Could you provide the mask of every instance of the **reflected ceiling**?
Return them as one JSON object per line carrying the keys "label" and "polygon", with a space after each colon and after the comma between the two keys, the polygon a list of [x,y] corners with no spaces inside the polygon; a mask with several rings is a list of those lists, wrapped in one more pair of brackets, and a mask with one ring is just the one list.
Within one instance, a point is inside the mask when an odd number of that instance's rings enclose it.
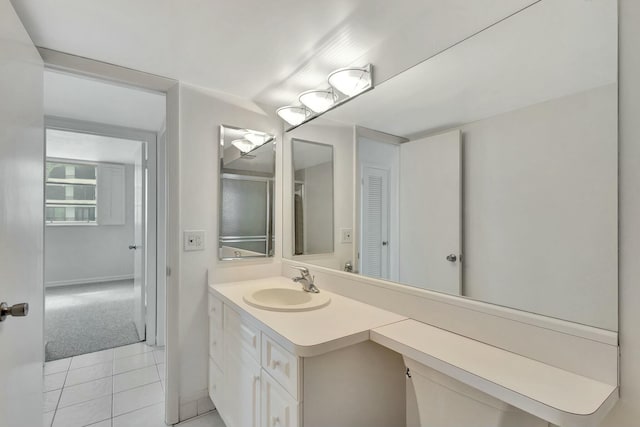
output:
{"label": "reflected ceiling", "polygon": [[371,62],[376,65],[378,78],[383,80],[458,41],[536,1],[532,0],[395,0],[328,0],[320,2],[265,1],[261,0],[231,1],[192,0],[186,1],[156,0],[88,2],[84,0],[12,0],[13,4],[36,45],[180,80],[186,83],[251,100],[271,106],[283,105],[296,98],[299,92],[321,85],[329,72],[340,67]]}

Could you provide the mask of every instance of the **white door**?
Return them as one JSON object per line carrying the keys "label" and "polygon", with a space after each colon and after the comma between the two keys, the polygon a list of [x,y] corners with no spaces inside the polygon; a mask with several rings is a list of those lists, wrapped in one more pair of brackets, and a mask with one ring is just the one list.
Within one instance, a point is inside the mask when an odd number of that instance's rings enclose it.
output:
{"label": "white door", "polygon": [[400,251],[399,255],[400,273],[400,281],[411,285],[454,294],[461,293],[461,134],[458,130],[401,144],[400,151]]}
{"label": "white door", "polygon": [[145,255],[146,249],[146,243],[145,239],[146,233],[146,155],[145,144],[140,143],[136,158],[134,172],[134,243],[130,247],[134,252],[134,320],[140,340],[145,340],[146,326],[146,259]]}
{"label": "white door", "polygon": [[8,0],[0,0],[0,301],[10,304],[29,303],[28,317],[7,316],[0,324],[0,423],[3,427],[42,426],[43,310],[43,212],[44,198],[43,62]]}
{"label": "white door", "polygon": [[362,171],[362,210],[361,255],[361,273],[368,276],[389,279],[389,245],[397,242],[389,242],[389,171],[385,169],[367,166],[363,166]]}

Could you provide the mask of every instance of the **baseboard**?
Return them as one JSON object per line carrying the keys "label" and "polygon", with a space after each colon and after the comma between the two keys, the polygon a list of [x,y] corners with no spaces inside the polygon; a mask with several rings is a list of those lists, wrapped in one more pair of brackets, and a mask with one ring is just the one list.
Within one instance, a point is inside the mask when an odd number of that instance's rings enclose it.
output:
{"label": "baseboard", "polygon": [[209,397],[207,389],[204,389],[197,392],[189,394],[188,396],[180,396],[180,403],[179,418],[180,422],[187,420],[211,411],[216,408]]}
{"label": "baseboard", "polygon": [[45,282],[45,287],[53,287],[74,285],[107,282],[127,280],[132,280],[135,275],[131,274],[130,275],[112,276],[98,277],[79,279],[70,280],[58,281]]}

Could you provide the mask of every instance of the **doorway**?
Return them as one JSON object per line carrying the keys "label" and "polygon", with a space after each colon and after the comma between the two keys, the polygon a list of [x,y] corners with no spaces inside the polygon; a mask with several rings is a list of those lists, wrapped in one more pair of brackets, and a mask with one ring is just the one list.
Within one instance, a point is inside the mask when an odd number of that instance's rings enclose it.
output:
{"label": "doorway", "polygon": [[44,70],[44,94],[46,158],[45,165],[45,292],[46,296],[45,337],[45,357],[47,361],[142,341],[152,345],[164,346],[164,275],[157,273],[158,268],[164,268],[163,258],[158,262],[158,236],[164,255],[164,211],[156,207],[164,202],[164,186],[156,183],[164,178],[164,167],[157,162],[158,148],[163,149],[166,112],[165,94],[121,85],[98,79],[55,70]]}
{"label": "doorway", "polygon": [[45,420],[52,420],[53,425],[63,425],[87,407],[100,406],[88,414],[87,423],[127,414],[138,409],[143,403],[154,406],[153,418],[164,419],[165,361],[164,295],[165,277],[158,269],[164,269],[165,216],[164,211],[164,164],[157,160],[164,147],[166,99],[164,94],[55,70],[45,70],[45,149],[44,260],[45,304],[44,327],[45,357],[44,380]]}
{"label": "doorway", "polygon": [[165,213],[164,163],[158,161],[158,151],[163,152],[165,136],[166,97],[163,93],[116,83],[99,78],[56,69],[44,69],[45,150],[45,249],[44,253],[45,309],[45,360],[50,361],[140,342],[162,347],[165,341],[164,314],[165,274],[158,274],[158,268],[164,269]]}
{"label": "doorway", "polygon": [[155,243],[147,236],[155,232],[155,171],[148,159],[155,158],[155,135],[133,130],[60,119],[46,120],[45,210],[45,360],[50,361],[145,341],[147,323],[155,322],[155,318],[146,319],[147,290],[157,287],[148,271],[155,271]]}

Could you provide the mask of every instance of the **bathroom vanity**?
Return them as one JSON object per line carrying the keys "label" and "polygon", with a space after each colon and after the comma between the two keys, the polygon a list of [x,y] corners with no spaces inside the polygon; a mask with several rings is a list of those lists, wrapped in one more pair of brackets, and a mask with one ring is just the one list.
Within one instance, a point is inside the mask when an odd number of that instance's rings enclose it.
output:
{"label": "bathroom vanity", "polygon": [[[463,425],[471,420],[487,426],[517,425],[536,427],[547,426],[549,422],[563,426],[597,426],[618,399],[618,389],[616,385],[564,370],[322,289],[319,294],[305,293],[286,276],[209,286],[209,394],[228,427],[253,426],[404,426],[407,422],[407,401],[411,398],[405,392],[405,369],[414,387],[422,425]],[[300,291],[300,298],[286,300],[274,295],[274,290],[286,295]],[[255,300],[265,292],[271,299]],[[271,308],[256,308],[261,301]],[[323,295],[316,302],[313,295]]]}
{"label": "bathroom vanity", "polygon": [[228,427],[271,426],[296,427],[350,426],[385,427],[405,424],[405,368],[400,354],[370,341],[370,330],[407,319],[402,316],[322,290],[317,295],[330,295],[330,303],[314,310],[285,312],[260,309],[246,303],[245,298],[257,290],[274,288],[302,290],[288,278],[278,277],[258,280],[209,286],[209,394]]}

